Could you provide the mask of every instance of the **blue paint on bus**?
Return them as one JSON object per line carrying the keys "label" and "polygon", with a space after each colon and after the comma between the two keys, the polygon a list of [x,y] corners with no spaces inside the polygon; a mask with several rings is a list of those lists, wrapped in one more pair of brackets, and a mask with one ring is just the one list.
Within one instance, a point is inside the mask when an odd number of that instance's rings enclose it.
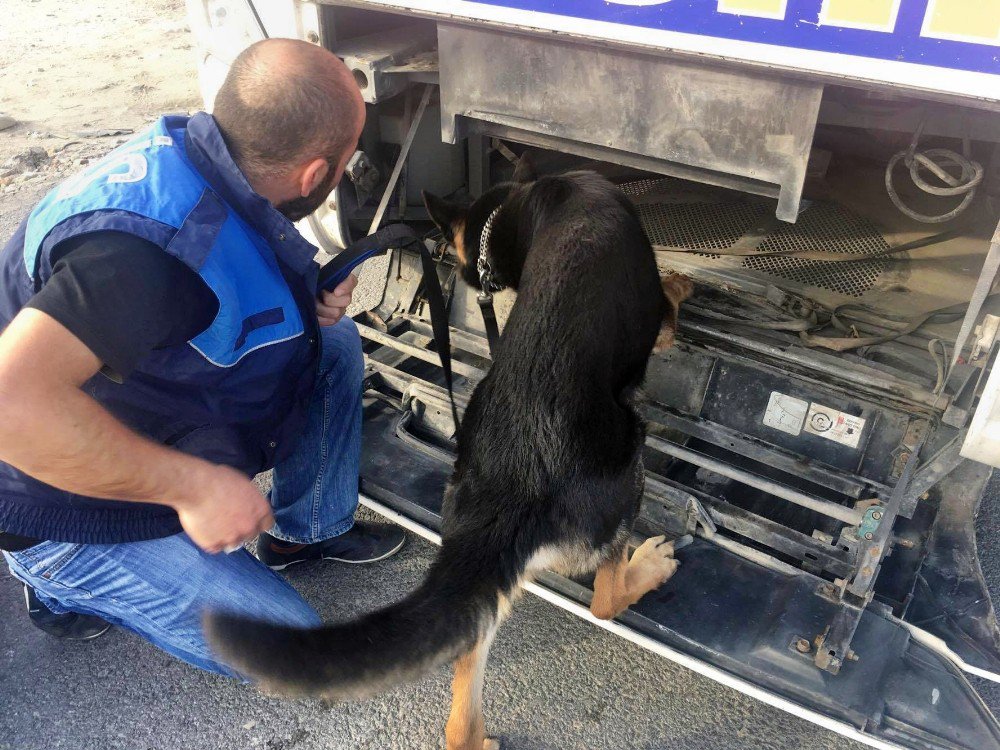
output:
{"label": "blue paint on bus", "polygon": [[1000,47],[991,44],[935,39],[920,35],[929,0],[902,0],[895,28],[892,32],[886,32],[818,25],[822,0],[788,0],[784,20],[762,18],[717,11],[717,0],[671,0],[652,6],[628,6],[602,0],[477,0],[485,4],[514,9],[547,13],[579,19],[615,23],[634,27],[677,32],[805,50],[839,53],[852,56],[920,64],[941,68],[1000,75]]}

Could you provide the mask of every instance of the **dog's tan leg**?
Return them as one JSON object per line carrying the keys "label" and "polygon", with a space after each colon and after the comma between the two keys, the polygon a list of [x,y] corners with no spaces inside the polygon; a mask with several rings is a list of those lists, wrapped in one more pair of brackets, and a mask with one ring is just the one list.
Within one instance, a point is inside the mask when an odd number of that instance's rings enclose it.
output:
{"label": "dog's tan leg", "polygon": [[669,309],[663,320],[660,331],[653,348],[654,353],[659,353],[673,346],[676,329],[679,307],[681,303],[690,296],[693,291],[693,284],[689,278],[681,274],[670,273],[660,279],[664,294],[668,301]]}
{"label": "dog's tan leg", "polygon": [[611,619],[642,598],[646,593],[659,587],[674,574],[679,564],[673,557],[673,542],[667,542],[663,535],[646,540],[633,554],[630,560],[626,561],[627,550],[623,550],[620,556],[601,565],[596,573],[591,610],[592,614],[599,619]]}
{"label": "dog's tan leg", "polygon": [[461,265],[464,266],[468,264],[468,256],[464,242],[465,220],[456,221],[452,226],[453,243]]}
{"label": "dog's tan leg", "polygon": [[500,750],[500,742],[486,737],[484,719],[482,711],[482,693],[485,667],[495,627],[490,633],[478,642],[473,649],[456,661],[453,682],[453,700],[450,714],[446,727],[446,750]]}
{"label": "dog's tan leg", "polygon": [[628,565],[627,556],[627,547],[624,547],[618,556],[601,564],[596,573],[594,583],[594,591],[590,609],[593,615],[600,619],[611,619],[629,605],[621,605],[622,593],[625,589],[625,576]]}

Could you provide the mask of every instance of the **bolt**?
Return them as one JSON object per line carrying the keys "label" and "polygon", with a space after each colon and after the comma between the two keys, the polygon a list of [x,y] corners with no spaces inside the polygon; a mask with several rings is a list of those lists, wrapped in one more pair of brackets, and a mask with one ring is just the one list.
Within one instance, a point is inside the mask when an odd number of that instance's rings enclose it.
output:
{"label": "bolt", "polygon": [[868,577],[872,576],[874,571],[871,567],[867,567],[862,568],[861,573],[863,576]]}
{"label": "bolt", "polygon": [[796,642],[795,647],[798,652],[805,654],[811,652],[811,644],[807,639],[803,638],[799,638]]}
{"label": "bolt", "polygon": [[319,34],[315,31],[310,31],[307,35],[307,41],[314,44],[319,44]]}
{"label": "bolt", "polygon": [[869,541],[873,540],[874,536],[872,532],[866,532],[864,535],[864,539]]}
{"label": "bolt", "polygon": [[882,516],[882,512],[880,511],[873,511],[872,516],[873,520],[881,520]]}

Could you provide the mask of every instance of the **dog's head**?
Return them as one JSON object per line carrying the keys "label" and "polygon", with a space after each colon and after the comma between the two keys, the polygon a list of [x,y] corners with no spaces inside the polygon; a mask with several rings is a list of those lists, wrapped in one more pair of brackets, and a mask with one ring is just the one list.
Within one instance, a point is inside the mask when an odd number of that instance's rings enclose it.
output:
{"label": "dog's head", "polygon": [[[501,183],[493,187],[470,205],[449,201],[424,191],[422,195],[430,217],[441,231],[445,239],[455,248],[462,277],[471,286],[479,290],[481,285],[477,270],[477,262],[480,250],[480,243],[486,222],[495,209],[506,201],[509,196],[525,184],[536,180],[533,167],[525,155],[519,159],[512,182]],[[490,261],[494,271],[493,280],[502,286],[515,286],[521,270],[511,268],[510,264],[513,259],[510,252],[516,230],[516,217],[505,216],[501,226],[495,223],[490,238]]]}

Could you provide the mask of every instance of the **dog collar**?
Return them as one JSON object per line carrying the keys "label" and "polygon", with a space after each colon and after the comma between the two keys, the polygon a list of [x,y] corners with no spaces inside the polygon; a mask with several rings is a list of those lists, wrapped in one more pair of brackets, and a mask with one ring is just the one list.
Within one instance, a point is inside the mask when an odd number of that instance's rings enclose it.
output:
{"label": "dog collar", "polygon": [[502,205],[494,209],[486,219],[481,236],[477,268],[482,292],[487,295],[505,288],[493,281],[493,271],[488,259],[488,247],[494,221],[501,209]]}

